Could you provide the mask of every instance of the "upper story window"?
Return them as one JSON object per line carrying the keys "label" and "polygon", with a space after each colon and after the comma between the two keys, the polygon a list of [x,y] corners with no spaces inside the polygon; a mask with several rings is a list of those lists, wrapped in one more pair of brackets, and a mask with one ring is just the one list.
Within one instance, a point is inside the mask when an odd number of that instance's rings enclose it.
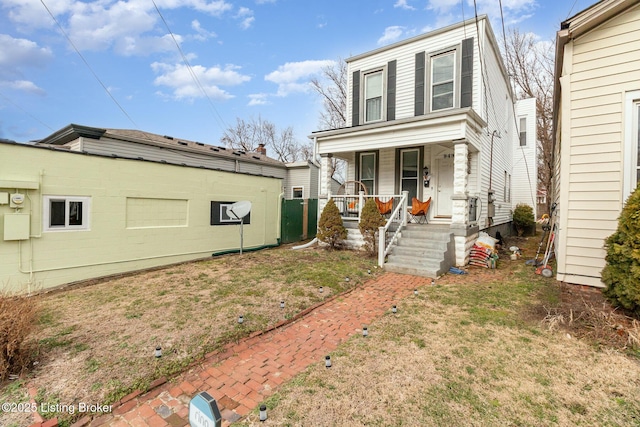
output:
{"label": "upper story window", "polygon": [[59,196],[43,196],[43,209],[44,231],[56,231],[85,230],[89,230],[89,217],[90,197]]}
{"label": "upper story window", "polygon": [[520,146],[525,146],[527,145],[526,141],[527,137],[526,124],[526,119],[527,118],[523,117],[519,119],[519,136]]}
{"label": "upper story window", "polygon": [[378,121],[382,119],[383,103],[383,70],[378,70],[364,75],[365,82],[364,87],[365,113],[365,122]]}
{"label": "upper story window", "polygon": [[455,75],[456,66],[455,55],[455,51],[451,51],[431,57],[431,112],[454,107]]}
{"label": "upper story window", "polygon": [[292,198],[295,199],[302,199],[303,197],[303,187],[301,186],[297,186],[292,188]]}

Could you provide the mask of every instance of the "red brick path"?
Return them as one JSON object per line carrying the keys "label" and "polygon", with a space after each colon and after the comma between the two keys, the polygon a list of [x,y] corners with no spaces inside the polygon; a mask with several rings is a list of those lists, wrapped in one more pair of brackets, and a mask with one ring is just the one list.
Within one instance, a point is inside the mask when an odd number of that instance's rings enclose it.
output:
{"label": "red brick path", "polygon": [[382,315],[394,305],[402,306],[401,300],[411,295],[414,289],[431,283],[431,279],[391,273],[386,273],[347,293],[331,300],[293,322],[262,335],[256,336],[232,345],[222,354],[211,355],[199,365],[168,383],[163,384],[144,395],[134,396],[120,406],[115,407],[113,413],[93,419],[89,424],[87,419],[80,425],[100,426],[170,426],[177,427],[188,425],[188,408],[190,399],[199,391],[207,391],[217,402],[223,417],[223,426],[227,426],[252,411],[280,385],[288,381],[314,363],[324,363],[324,357],[351,336],[361,332],[361,328]]}

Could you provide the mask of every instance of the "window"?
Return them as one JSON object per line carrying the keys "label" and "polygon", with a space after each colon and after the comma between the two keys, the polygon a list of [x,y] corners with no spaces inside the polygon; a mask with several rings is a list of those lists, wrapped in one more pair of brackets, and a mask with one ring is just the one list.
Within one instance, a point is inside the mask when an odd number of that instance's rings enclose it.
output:
{"label": "window", "polygon": [[624,169],[623,190],[624,192],[622,200],[625,201],[640,182],[640,91],[634,91],[632,92],[627,92],[625,96],[624,115],[624,155],[623,157]]}
{"label": "window", "polygon": [[455,60],[455,50],[432,57],[431,61],[431,112],[454,107],[454,102]]}
{"label": "window", "polygon": [[292,198],[295,199],[302,199],[303,197],[303,187],[301,186],[297,186],[299,187],[293,187],[292,190]]}
{"label": "window", "polygon": [[375,192],[376,168],[376,153],[361,153],[360,156],[359,169],[359,173],[360,181],[364,184],[367,189],[367,193],[370,195],[376,194]]}
{"label": "window", "polygon": [[412,200],[413,197],[418,197],[418,182],[419,174],[418,170],[419,162],[419,150],[416,149],[404,150],[401,153],[401,191],[408,191],[408,200]]}
{"label": "window", "polygon": [[382,69],[373,73],[365,74],[364,96],[365,102],[365,122],[378,121],[382,119],[383,103],[382,94],[383,96],[383,74]]}
{"label": "window", "polygon": [[86,230],[89,230],[89,217],[90,197],[56,196],[44,196],[43,201],[43,209],[44,231]]}
{"label": "window", "polygon": [[526,146],[527,131],[526,130],[526,117],[521,117],[519,123],[519,136],[520,146]]}

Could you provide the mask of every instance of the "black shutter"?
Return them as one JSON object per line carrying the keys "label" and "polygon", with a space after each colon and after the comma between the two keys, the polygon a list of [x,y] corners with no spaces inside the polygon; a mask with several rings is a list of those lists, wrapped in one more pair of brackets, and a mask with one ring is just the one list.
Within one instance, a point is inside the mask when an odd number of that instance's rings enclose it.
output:
{"label": "black shutter", "polygon": [[461,73],[461,82],[460,105],[461,108],[472,106],[473,76],[473,38],[469,38],[462,41]]}
{"label": "black shutter", "polygon": [[359,107],[360,95],[360,71],[354,71],[352,81],[353,81],[352,94],[352,121],[351,126],[359,126],[360,105]]}
{"label": "black shutter", "polygon": [[387,121],[395,120],[396,104],[396,75],[397,61],[393,60],[388,63],[387,70]]}
{"label": "black shutter", "polygon": [[414,116],[424,115],[425,111],[425,52],[420,52],[415,55],[415,91]]}

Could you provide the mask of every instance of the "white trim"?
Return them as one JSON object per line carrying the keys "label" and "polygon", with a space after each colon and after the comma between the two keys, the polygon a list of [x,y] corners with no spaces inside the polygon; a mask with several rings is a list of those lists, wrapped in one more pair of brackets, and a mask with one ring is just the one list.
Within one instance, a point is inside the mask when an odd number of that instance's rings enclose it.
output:
{"label": "white trim", "polygon": [[636,180],[638,156],[638,123],[634,121],[634,114],[640,104],[640,90],[625,92],[624,107],[623,153],[623,189],[622,202],[623,204],[630,195],[635,189],[633,184],[637,184]]}
{"label": "white trim", "polygon": [[[63,196],[45,195],[43,198],[43,232],[79,231],[90,231],[90,213],[91,197],[83,196]],[[50,226],[50,201],[63,201],[65,204],[65,224],[60,226]],[[68,215],[70,202],[78,202],[82,203],[82,225],[69,225],[69,217]]]}
{"label": "white trim", "polygon": [[[433,53],[429,55],[429,71],[428,69],[429,81],[428,93],[429,101],[429,112],[449,110],[455,108],[460,104],[456,102],[456,95],[458,87],[458,83],[460,70],[458,66],[458,47],[451,47],[453,48],[443,51],[444,52]],[[453,72],[451,81],[453,85],[452,90],[452,105],[449,107],[441,108],[434,110],[433,103],[434,98],[433,91],[434,84],[433,79],[433,73],[434,59],[446,56],[448,55],[453,55]],[[447,82],[438,82],[439,85]]]}
{"label": "white trim", "polygon": [[[293,186],[291,190],[291,198],[294,199],[304,199],[304,186],[298,185],[294,186]],[[295,197],[295,191],[298,189],[300,189],[302,193],[300,197]]]}

